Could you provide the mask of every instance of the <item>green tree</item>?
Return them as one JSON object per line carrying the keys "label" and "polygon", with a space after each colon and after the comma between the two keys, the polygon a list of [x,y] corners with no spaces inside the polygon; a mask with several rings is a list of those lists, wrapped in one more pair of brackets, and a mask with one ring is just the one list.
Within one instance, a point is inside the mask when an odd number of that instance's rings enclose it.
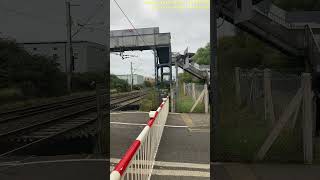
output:
{"label": "green tree", "polygon": [[21,89],[26,96],[54,96],[61,95],[65,93],[65,78],[64,73],[61,72],[58,67],[58,63],[52,58],[38,55],[31,55],[23,49],[18,46],[14,41],[0,40],[0,72],[4,72],[6,77],[7,83],[6,87],[17,87]]}
{"label": "green tree", "polygon": [[196,53],[193,57],[193,59],[196,63],[200,64],[209,65],[210,63],[210,43],[206,43],[208,44],[204,47],[199,48]]}
{"label": "green tree", "polygon": [[129,84],[124,80],[120,79],[115,75],[111,74],[110,77],[110,89],[115,89],[119,92],[124,92],[129,91]]}

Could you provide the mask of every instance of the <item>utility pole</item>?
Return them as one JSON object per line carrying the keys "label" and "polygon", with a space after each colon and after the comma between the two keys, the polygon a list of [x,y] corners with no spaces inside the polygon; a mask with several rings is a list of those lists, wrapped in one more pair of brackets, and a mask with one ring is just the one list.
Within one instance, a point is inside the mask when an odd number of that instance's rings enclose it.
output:
{"label": "utility pole", "polygon": [[179,90],[179,84],[178,69],[178,60],[176,57],[175,62],[176,77],[176,86],[175,90],[176,88],[175,92],[176,90],[175,97],[175,110],[177,113],[178,104]]}
{"label": "utility pole", "polygon": [[70,2],[66,1],[66,14],[67,38],[67,47],[66,45],[67,51],[66,49],[67,54],[66,58],[66,62],[67,68],[66,66],[67,76],[67,89],[70,94],[71,92],[71,83],[72,69],[73,53],[72,44],[71,27],[71,17],[70,6]]}
{"label": "utility pole", "polygon": [[133,89],[133,71],[132,62],[130,62],[131,68],[131,92]]}

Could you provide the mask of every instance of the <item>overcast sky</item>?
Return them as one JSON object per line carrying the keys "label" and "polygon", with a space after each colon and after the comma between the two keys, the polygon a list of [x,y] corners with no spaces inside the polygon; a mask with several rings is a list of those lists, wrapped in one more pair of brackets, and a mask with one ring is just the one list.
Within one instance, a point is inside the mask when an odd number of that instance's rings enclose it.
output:
{"label": "overcast sky", "polygon": [[[209,9],[160,9],[156,10],[152,9],[150,5],[144,3],[145,0],[116,0],[136,28],[159,27],[161,33],[170,32],[171,36],[172,52],[183,52],[188,47],[190,52],[196,52],[197,48],[204,47],[210,40],[210,13]],[[126,52],[126,54],[133,54],[138,57],[134,57],[123,60],[118,56],[111,54],[111,73],[118,74],[125,74],[130,72],[130,61],[132,61],[134,65],[135,73],[147,76],[154,76],[154,61],[152,52],[148,51],[138,51],[134,52]],[[110,30],[129,29],[133,29],[128,21],[117,6],[115,2],[112,0],[110,2]],[[225,33],[225,35],[230,34],[230,31]]]}
{"label": "overcast sky", "polygon": [[[18,42],[39,41],[66,41],[66,13],[65,0],[29,0],[25,1],[19,0],[0,0],[0,36],[10,37],[17,40]],[[87,40],[97,42],[105,45],[107,41],[106,39],[105,32],[97,29],[103,29],[104,24],[100,23],[106,23],[107,19],[106,18],[107,9],[103,4],[109,1],[106,0],[72,0],[72,4],[80,6],[73,6],[71,9],[72,18],[75,24],[71,30],[75,31],[79,28],[76,23],[83,23],[87,21],[88,17],[94,16],[90,22],[95,29],[83,29],[78,35],[73,38],[76,40]]]}

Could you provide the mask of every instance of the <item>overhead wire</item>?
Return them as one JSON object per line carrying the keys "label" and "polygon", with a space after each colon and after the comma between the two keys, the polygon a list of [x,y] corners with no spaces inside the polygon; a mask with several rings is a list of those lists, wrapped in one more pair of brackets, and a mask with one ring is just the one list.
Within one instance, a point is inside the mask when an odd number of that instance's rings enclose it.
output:
{"label": "overhead wire", "polygon": [[[133,24],[129,17],[127,15],[121,7],[119,3],[118,4],[117,0],[113,0],[114,2],[120,10],[127,20],[132,27],[143,42],[145,46],[146,44],[147,46],[147,44],[144,39]],[[151,51],[155,56],[155,47],[151,48],[154,50],[152,51]]]}
{"label": "overhead wire", "polygon": [[101,4],[92,12],[94,13],[90,16],[88,18],[84,24],[77,24],[80,25],[80,28],[75,31],[77,32],[73,33],[72,37],[73,37],[79,33],[85,26],[89,25],[90,21],[94,18],[96,17],[99,12],[104,6],[105,5]]}
{"label": "overhead wire", "polygon": [[123,10],[116,0],[113,0],[121,11],[130,24],[136,32],[141,39],[145,44],[146,45],[147,44],[144,40],[143,38],[137,30],[131,21],[128,17],[127,15]]}

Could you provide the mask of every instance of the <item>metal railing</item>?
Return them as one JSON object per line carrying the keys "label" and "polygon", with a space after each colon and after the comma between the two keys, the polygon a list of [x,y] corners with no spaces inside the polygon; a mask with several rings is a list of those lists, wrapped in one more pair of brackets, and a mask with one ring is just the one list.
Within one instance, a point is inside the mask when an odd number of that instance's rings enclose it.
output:
{"label": "metal railing", "polygon": [[310,62],[314,65],[317,65],[315,66],[317,73],[320,69],[320,67],[319,67],[317,62],[320,58],[320,48],[318,42],[317,42],[311,27],[308,25],[306,25],[305,28],[305,44],[306,54],[309,58]]}
{"label": "metal railing", "polygon": [[261,7],[257,6],[255,6],[254,9],[258,12],[264,15],[269,18],[273,21],[283,26],[288,29],[292,29],[300,27],[300,28],[302,27],[293,24],[287,21],[285,16],[281,14],[278,13],[272,9],[265,9]]}
{"label": "metal railing", "polygon": [[165,125],[169,110],[169,97],[163,99],[163,101],[160,106],[156,111],[150,111],[149,115],[150,119],[145,127],[136,139],[131,145],[125,154],[120,161],[115,167],[110,176],[110,180],[135,180],[150,179],[155,161],[156,156],[162,135],[163,130]]}

